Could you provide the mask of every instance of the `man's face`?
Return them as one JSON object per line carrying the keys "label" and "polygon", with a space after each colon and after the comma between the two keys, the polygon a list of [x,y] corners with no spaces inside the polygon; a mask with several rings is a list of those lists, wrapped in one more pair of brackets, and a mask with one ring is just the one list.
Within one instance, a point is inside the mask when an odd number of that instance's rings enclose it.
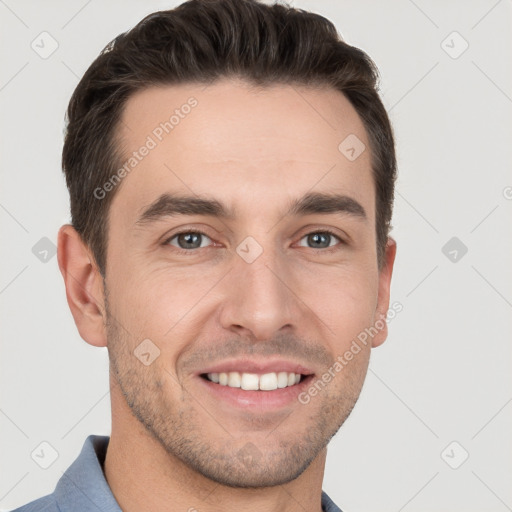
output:
{"label": "man's face", "polygon": [[[360,344],[360,351],[340,370],[332,372],[337,357],[343,355],[362,331],[373,325],[387,307],[387,298],[378,293],[383,279],[377,268],[375,225],[375,193],[368,148],[353,161],[337,148],[351,133],[370,148],[364,128],[352,105],[338,92],[277,85],[258,92],[243,83],[224,80],[206,88],[202,85],[149,88],[128,99],[120,130],[126,160],[143,145],[151,148],[123,180],[110,208],[106,281],[108,314],[107,333],[112,370],[133,413],[170,454],[207,477],[229,486],[254,487],[282,484],[297,477],[317,457],[348,416],[359,395],[366,374],[371,344]],[[211,207],[208,215],[196,213],[176,214],[164,200],[146,216],[142,215],[165,194],[217,201],[232,216],[220,217]],[[335,194],[349,198],[319,212],[317,195],[300,212],[288,213],[291,204],[307,194]],[[176,109],[180,110],[179,120],[167,134],[159,124],[168,120]],[[331,379],[324,385],[317,384],[331,367]],[[198,102],[191,108],[181,108],[191,96]],[[249,390],[234,386],[260,386],[270,389]],[[290,373],[303,374],[299,383],[295,383]],[[307,392],[317,382],[316,396]]]}

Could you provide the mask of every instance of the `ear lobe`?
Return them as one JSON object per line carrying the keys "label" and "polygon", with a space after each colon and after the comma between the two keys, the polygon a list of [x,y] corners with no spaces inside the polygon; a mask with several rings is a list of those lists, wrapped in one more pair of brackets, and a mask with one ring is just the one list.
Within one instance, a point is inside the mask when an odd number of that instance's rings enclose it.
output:
{"label": "ear lobe", "polygon": [[107,346],[104,318],[105,314],[103,288],[103,279],[96,265],[94,258],[76,230],[71,225],[67,224],[61,227],[58,234],[58,246],[57,253],[59,267],[65,283],[67,301],[81,337],[88,343],[95,346]]}
{"label": "ear lobe", "polygon": [[385,251],[385,260],[382,268],[379,273],[379,282],[378,299],[375,318],[376,317],[375,323],[379,325],[383,324],[382,329],[379,329],[377,334],[372,338],[372,347],[376,347],[380,345],[386,340],[388,333],[386,318],[389,309],[390,287],[392,274],[397,248],[396,242],[393,238],[389,237],[388,238]]}

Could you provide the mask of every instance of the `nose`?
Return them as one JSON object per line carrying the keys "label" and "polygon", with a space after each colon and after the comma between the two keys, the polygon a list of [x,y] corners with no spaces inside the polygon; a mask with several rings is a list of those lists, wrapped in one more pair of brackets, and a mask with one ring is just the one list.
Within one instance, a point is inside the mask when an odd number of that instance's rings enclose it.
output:
{"label": "nose", "polygon": [[260,341],[271,339],[277,332],[295,328],[297,322],[305,312],[301,310],[301,302],[294,292],[294,284],[291,270],[282,257],[276,256],[274,251],[265,250],[262,254],[253,261],[249,262],[237,254],[233,258],[233,268],[224,284],[224,297],[220,319],[223,328],[251,338]]}

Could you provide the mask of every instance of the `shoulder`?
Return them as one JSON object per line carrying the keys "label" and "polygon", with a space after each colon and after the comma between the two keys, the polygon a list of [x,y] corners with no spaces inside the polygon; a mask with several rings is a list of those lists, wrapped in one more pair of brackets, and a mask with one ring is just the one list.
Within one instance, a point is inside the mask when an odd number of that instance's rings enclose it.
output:
{"label": "shoulder", "polygon": [[35,500],[16,509],[10,512],[62,512],[58,506],[53,494],[51,494]]}

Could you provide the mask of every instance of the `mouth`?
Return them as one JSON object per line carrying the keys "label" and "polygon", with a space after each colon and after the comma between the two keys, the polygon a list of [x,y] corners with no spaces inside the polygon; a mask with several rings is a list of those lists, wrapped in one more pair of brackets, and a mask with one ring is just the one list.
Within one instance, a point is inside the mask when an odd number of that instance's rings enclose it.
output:
{"label": "mouth", "polygon": [[266,373],[262,374],[232,371],[230,372],[212,372],[200,374],[200,377],[210,382],[232,388],[238,388],[249,391],[273,391],[294,386],[298,384],[310,375],[283,371]]}
{"label": "mouth", "polygon": [[246,360],[242,361],[232,361],[207,368],[196,375],[204,391],[218,404],[228,405],[228,414],[232,407],[245,409],[257,413],[264,413],[300,404],[298,397],[312,382],[315,374],[306,366],[285,361],[261,362]]}

